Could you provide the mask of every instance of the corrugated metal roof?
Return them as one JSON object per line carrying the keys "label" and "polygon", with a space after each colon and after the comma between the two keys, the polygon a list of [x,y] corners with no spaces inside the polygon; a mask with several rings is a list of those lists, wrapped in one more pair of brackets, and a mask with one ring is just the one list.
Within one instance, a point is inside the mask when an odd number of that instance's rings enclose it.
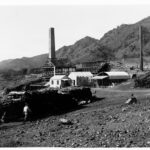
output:
{"label": "corrugated metal roof", "polygon": [[100,79],[104,79],[109,77],[107,76],[95,76],[91,79],[96,79],[94,80]]}
{"label": "corrugated metal roof", "polygon": [[76,77],[93,77],[93,74],[90,72],[72,72],[69,74],[69,78]]}
{"label": "corrugated metal roof", "polygon": [[128,76],[130,75],[126,72],[120,71],[114,71],[110,72],[104,72],[110,76]]}
{"label": "corrugated metal roof", "polygon": [[130,77],[130,76],[127,72],[119,71],[113,71],[109,72],[104,72],[99,74],[99,76],[101,76],[108,75],[109,79],[129,79]]}
{"label": "corrugated metal roof", "polygon": [[64,78],[65,77],[67,76],[64,75],[56,75],[52,77],[51,76],[50,80],[60,80]]}

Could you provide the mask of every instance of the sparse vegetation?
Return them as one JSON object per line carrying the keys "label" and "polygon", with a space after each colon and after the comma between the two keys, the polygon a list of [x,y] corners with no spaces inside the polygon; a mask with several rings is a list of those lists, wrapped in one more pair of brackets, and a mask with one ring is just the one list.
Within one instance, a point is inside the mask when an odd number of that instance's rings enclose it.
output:
{"label": "sparse vegetation", "polygon": [[[102,60],[118,60],[130,58],[135,58],[139,57],[139,32],[138,34],[139,28],[138,30],[140,23],[143,27],[144,41],[144,55],[149,57],[150,53],[150,49],[149,51],[150,43],[150,25],[149,23],[150,17],[147,18],[134,24],[129,25],[125,24],[117,27],[117,28],[111,30],[105,34],[104,35],[100,40],[92,38],[87,36],[88,37],[83,38],[72,45],[68,46],[64,46],[57,51],[56,55],[58,59],[63,58],[64,60],[62,64],[74,63],[75,64],[79,62]],[[11,69],[16,70],[21,70],[25,68],[29,71],[34,68],[39,68],[44,65],[45,62],[48,57],[48,54],[44,54],[42,55],[41,55],[29,58],[25,58],[25,57],[20,59],[8,60],[0,62],[0,70],[7,70]]]}

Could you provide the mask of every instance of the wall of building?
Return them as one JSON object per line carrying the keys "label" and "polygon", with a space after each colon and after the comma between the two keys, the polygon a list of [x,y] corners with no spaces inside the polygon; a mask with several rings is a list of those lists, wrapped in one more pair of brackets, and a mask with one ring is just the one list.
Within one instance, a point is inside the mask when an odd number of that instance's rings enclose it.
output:
{"label": "wall of building", "polygon": [[54,79],[50,80],[50,87],[55,88],[60,88],[61,84],[61,80],[52,80]]}

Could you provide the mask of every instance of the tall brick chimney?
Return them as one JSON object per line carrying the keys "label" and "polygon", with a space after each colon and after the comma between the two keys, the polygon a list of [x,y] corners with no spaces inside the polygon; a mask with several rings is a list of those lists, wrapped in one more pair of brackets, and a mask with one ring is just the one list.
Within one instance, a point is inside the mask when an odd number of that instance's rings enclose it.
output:
{"label": "tall brick chimney", "polygon": [[139,26],[139,38],[140,52],[140,70],[143,71],[143,37],[142,30],[142,26]]}
{"label": "tall brick chimney", "polygon": [[52,63],[54,63],[56,58],[55,55],[55,37],[54,28],[50,28],[49,31],[49,58]]}

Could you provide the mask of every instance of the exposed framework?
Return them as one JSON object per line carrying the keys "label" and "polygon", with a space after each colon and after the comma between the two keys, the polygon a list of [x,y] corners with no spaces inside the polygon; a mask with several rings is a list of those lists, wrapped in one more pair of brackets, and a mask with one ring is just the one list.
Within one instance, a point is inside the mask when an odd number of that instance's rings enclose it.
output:
{"label": "exposed framework", "polygon": [[107,61],[95,61],[91,62],[86,62],[78,64],[76,66],[77,71],[89,71],[94,74],[97,74],[98,72],[98,71],[103,64],[107,62],[108,63]]}
{"label": "exposed framework", "polygon": [[54,74],[55,76],[55,68],[56,68],[54,64],[52,63],[50,59],[47,59],[46,63],[45,64],[42,68],[43,72],[43,75],[42,75],[45,80],[49,80],[49,78],[53,76]]}

